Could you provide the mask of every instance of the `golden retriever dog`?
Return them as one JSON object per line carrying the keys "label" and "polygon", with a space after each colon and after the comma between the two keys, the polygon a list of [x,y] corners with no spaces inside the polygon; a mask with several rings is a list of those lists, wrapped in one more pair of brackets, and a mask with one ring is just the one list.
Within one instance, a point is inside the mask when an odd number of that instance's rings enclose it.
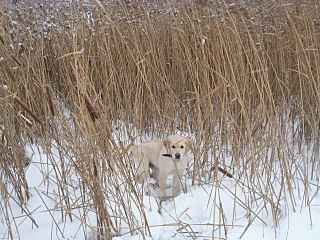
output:
{"label": "golden retriever dog", "polygon": [[[137,176],[137,180],[141,183],[149,180],[151,176],[154,178],[159,186],[160,195],[160,199],[163,200],[166,198],[166,182],[168,175],[173,175],[173,184],[172,188],[173,196],[174,197],[180,194],[182,189],[181,178],[188,164],[188,158],[187,154],[190,150],[192,146],[192,142],[191,138],[177,135],[171,135],[163,140],[152,140],[137,145],[133,145],[129,150],[129,154],[138,168]],[[150,167],[152,170],[152,176],[150,173]]]}

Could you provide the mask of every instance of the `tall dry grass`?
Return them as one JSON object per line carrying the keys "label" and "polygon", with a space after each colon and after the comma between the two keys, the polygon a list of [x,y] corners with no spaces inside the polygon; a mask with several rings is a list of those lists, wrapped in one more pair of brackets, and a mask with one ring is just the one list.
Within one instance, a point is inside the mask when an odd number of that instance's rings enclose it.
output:
{"label": "tall dry grass", "polygon": [[[247,209],[248,227],[258,218],[261,211],[271,211],[275,227],[279,223],[281,202],[284,198],[294,206],[301,204],[309,206],[313,196],[309,191],[310,181],[319,182],[319,96],[320,56],[319,51],[320,31],[319,4],[265,4],[258,7],[251,6],[223,5],[216,7],[201,3],[149,5],[133,4],[112,5],[94,1],[88,5],[40,6],[33,9],[26,6],[10,7],[0,4],[0,105],[1,109],[0,124],[3,128],[0,147],[1,190],[5,220],[8,227],[8,237],[13,238],[15,223],[10,217],[11,202],[16,200],[30,220],[37,224],[28,209],[29,191],[25,173],[29,161],[25,155],[25,146],[35,142],[47,153],[49,165],[53,167],[59,190],[56,197],[63,217],[71,220],[78,217],[73,212],[79,208],[83,209],[83,227],[90,229],[85,216],[91,211],[96,215],[96,239],[119,233],[120,226],[126,225],[131,233],[149,234],[149,227],[142,201],[143,189],[134,183],[134,169],[126,153],[128,145],[145,137],[162,137],[177,130],[188,133],[194,138],[193,158],[188,174],[195,184],[216,183],[215,192],[222,184],[217,165],[232,173],[235,180],[234,203],[240,203],[236,192],[245,194],[245,201],[240,204]],[[125,136],[120,142],[114,131],[114,123],[121,120],[124,124],[116,133]],[[300,197],[294,194],[300,180],[305,184]],[[142,217],[142,226],[133,211],[137,208]],[[73,198],[75,189],[81,191],[81,199]],[[232,224],[236,224],[237,210],[235,206]],[[222,209],[219,224],[225,223]],[[73,183],[73,175],[79,176],[79,182]],[[304,161],[296,161],[298,153]],[[262,208],[256,205],[262,199]],[[228,226],[224,224],[226,234]]]}

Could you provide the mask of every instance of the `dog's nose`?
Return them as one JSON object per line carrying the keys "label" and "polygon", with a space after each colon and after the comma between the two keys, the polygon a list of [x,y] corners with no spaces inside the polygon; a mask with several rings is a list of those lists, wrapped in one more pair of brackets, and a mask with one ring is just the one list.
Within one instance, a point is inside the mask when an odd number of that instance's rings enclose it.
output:
{"label": "dog's nose", "polygon": [[180,153],[176,153],[175,156],[176,159],[180,159]]}

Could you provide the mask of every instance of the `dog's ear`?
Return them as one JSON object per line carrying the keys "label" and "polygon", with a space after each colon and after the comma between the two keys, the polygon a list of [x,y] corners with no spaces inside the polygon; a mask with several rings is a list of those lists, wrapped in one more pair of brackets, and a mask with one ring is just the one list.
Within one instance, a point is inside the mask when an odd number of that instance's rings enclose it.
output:
{"label": "dog's ear", "polygon": [[192,139],[188,137],[186,141],[186,146],[188,152],[192,147],[192,143],[193,145]]}
{"label": "dog's ear", "polygon": [[169,149],[170,143],[169,139],[167,138],[163,140],[163,144],[166,149]]}

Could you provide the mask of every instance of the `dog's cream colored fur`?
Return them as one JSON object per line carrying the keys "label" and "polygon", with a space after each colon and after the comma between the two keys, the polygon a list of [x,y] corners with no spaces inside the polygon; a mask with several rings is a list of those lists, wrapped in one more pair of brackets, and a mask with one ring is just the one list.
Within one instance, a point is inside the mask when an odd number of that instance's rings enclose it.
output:
{"label": "dog's cream colored fur", "polygon": [[137,179],[140,183],[150,178],[150,167],[152,170],[152,177],[156,180],[159,185],[161,199],[165,199],[166,182],[168,175],[173,175],[173,185],[172,190],[174,198],[182,191],[181,177],[187,166],[188,160],[187,154],[192,146],[192,142],[191,138],[175,135],[171,135],[163,140],[153,140],[132,146],[129,150],[130,155],[138,168]]}

